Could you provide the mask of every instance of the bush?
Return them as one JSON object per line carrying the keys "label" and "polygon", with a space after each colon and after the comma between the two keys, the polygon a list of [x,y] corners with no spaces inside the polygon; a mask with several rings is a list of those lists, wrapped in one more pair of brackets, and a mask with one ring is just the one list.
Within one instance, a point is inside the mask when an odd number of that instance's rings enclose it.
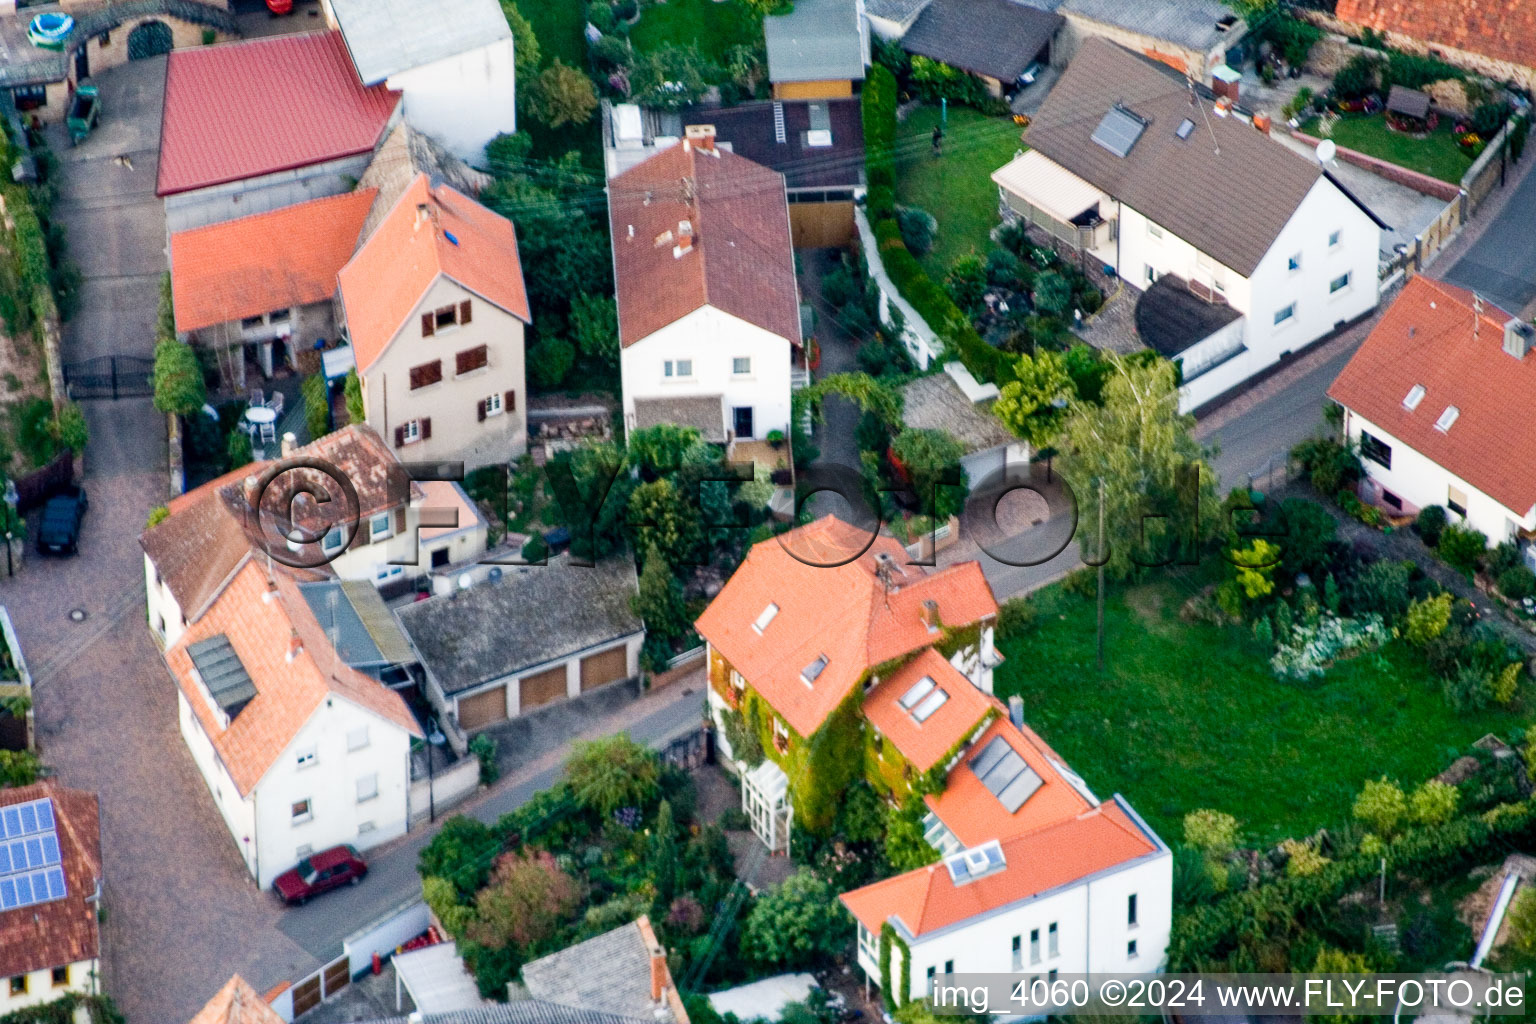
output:
{"label": "bush", "polygon": [[808,870],[802,869],[777,886],[771,887],[758,897],[744,923],[741,938],[742,953],[753,961],[773,970],[793,969],[823,964],[842,951],[846,943],[845,912],[828,885]]}
{"label": "bush", "polygon": [[1330,863],[1329,859],[1318,852],[1313,842],[1287,838],[1278,844],[1287,857],[1285,868],[1287,877],[1308,877],[1317,875]]}
{"label": "bush", "polygon": [[1238,834],[1238,823],[1236,818],[1226,813],[1210,809],[1201,809],[1185,814],[1183,821],[1183,830],[1186,843],[1208,855],[1223,856],[1236,849]]}
{"label": "bush", "polygon": [[1422,509],[1415,520],[1414,528],[1427,546],[1434,547],[1438,545],[1440,538],[1448,523],[1447,509],[1439,505],[1431,505]]}
{"label": "bush", "polygon": [[1409,610],[1411,599],[1409,587],[1414,568],[1410,561],[1379,561],[1367,565],[1357,576],[1349,588],[1349,602],[1355,614],[1376,613],[1381,615],[1390,623],[1394,623]]}
{"label": "bush", "polygon": [[1441,534],[1438,546],[1438,553],[1446,563],[1466,573],[1475,572],[1487,552],[1487,538],[1483,533],[1469,527],[1450,525]]}
{"label": "bush", "polygon": [[1408,814],[1416,824],[1434,826],[1443,825],[1454,817],[1457,810],[1460,794],[1456,788],[1447,783],[1431,779],[1419,786],[1409,797]]}
{"label": "bush", "polygon": [[1502,102],[1482,103],[1474,109],[1471,119],[1471,129],[1485,139],[1492,139],[1503,127],[1509,115],[1509,108]]}
{"label": "bush", "polygon": [[612,5],[605,0],[596,0],[588,4],[586,10],[586,21],[603,33],[611,33],[614,29],[616,22]]}
{"label": "bush", "polygon": [[1503,571],[1496,579],[1496,587],[1502,595],[1511,600],[1522,601],[1527,598],[1536,597],[1536,574],[1520,565]]}
{"label": "bush", "polygon": [[1006,601],[1000,606],[996,629],[996,633],[999,639],[1004,639],[1019,635],[1033,626],[1037,615],[1037,610],[1029,597],[1015,597]]}
{"label": "bush", "polygon": [[1292,449],[1291,456],[1301,464],[1314,488],[1320,493],[1326,495],[1335,495],[1344,487],[1353,485],[1363,474],[1363,469],[1356,453],[1352,448],[1329,439],[1318,438],[1305,441]]}
{"label": "bush", "polygon": [[579,804],[606,817],[622,807],[643,807],[654,799],[659,791],[659,763],[655,753],[631,740],[625,732],[601,739],[576,743],[564,769],[572,794]]}
{"label": "bush", "polygon": [[1341,100],[1351,101],[1363,99],[1378,90],[1380,79],[1380,63],[1378,59],[1364,54],[1358,54],[1342,67],[1334,77],[1332,86],[1334,94]]}
{"label": "bush", "polygon": [[528,355],[527,366],[530,383],[541,390],[551,390],[559,387],[574,363],[576,348],[564,339],[557,337],[545,337],[535,344]]}
{"label": "bush", "polygon": [[479,781],[481,785],[489,786],[499,778],[499,766],[497,760],[497,744],[494,738],[487,734],[482,733],[472,738],[468,745],[468,752],[479,761]]}
{"label": "bush", "polygon": [[1353,804],[1353,816],[1373,833],[1385,838],[1390,838],[1396,834],[1408,813],[1408,802],[1402,790],[1393,782],[1384,777],[1379,780],[1366,782]]}
{"label": "bush", "polygon": [[919,207],[896,207],[896,216],[902,238],[909,251],[918,256],[926,254],[932,247],[937,229],[937,223],[934,217]]}
{"label": "bush", "polygon": [[1536,955],[1536,890],[1529,888],[1521,888],[1517,894],[1508,912],[1508,924],[1510,941],[1518,950],[1528,956]]}
{"label": "bush", "polygon": [[1440,637],[1445,632],[1450,620],[1453,597],[1448,591],[1415,601],[1407,608],[1404,636],[1412,645],[1423,647]]}
{"label": "bush", "polygon": [[242,428],[238,426],[229,433],[226,446],[227,469],[232,471],[253,462],[253,449],[250,435]]}

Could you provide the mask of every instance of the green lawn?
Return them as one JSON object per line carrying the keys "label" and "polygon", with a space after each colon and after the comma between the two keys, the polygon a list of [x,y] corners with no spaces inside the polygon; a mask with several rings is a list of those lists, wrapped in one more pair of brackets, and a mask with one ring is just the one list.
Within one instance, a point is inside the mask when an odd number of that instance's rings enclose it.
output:
{"label": "green lawn", "polygon": [[[1339,145],[1448,182],[1459,182],[1473,162],[1455,142],[1450,118],[1442,118],[1438,128],[1426,138],[1420,139],[1393,131],[1387,126],[1384,115],[1346,115],[1334,125],[1331,138]],[[1303,123],[1300,131],[1319,138],[1319,119],[1313,118]]]}
{"label": "green lawn", "polygon": [[987,117],[970,108],[950,105],[941,157],[934,158],[929,138],[940,119],[939,107],[920,107],[897,126],[897,203],[923,208],[937,219],[938,227],[934,248],[919,259],[934,281],[942,282],[952,262],[972,249],[984,255],[992,248],[988,233],[999,223],[997,186],[990,179],[991,173],[1008,162],[1021,147],[1021,129],[1008,118]]}
{"label": "green lawn", "polygon": [[[585,5],[581,0],[515,0],[516,6],[530,23],[539,42],[541,66],[547,66],[556,59],[585,72],[588,68],[584,35]],[[580,151],[584,165],[594,169],[602,168],[601,128],[596,114],[588,123],[577,128],[566,126],[552,131],[529,116],[523,115],[518,117],[518,128],[529,135],[533,143],[532,159],[550,163],[571,150]],[[519,81],[519,89],[528,88],[528,83]],[[503,0],[504,6],[515,1]]]}
{"label": "green lawn", "polygon": [[1080,773],[1101,799],[1120,791],[1166,840],[1178,841],[1185,812],[1208,806],[1236,815],[1249,838],[1261,841],[1299,835],[1344,821],[1362,782],[1385,774],[1413,786],[1441,770],[1456,753],[1486,732],[1505,734],[1523,723],[1516,712],[1453,713],[1418,654],[1400,642],[1336,666],[1320,679],[1303,684],[1278,681],[1246,630],[1183,622],[1178,613],[1194,584],[1172,578],[1126,590],[1111,590],[1106,607],[1106,675],[1095,674],[1095,602],[1051,586],[1035,596],[1039,616],[1034,627],[1000,645],[1007,660],[996,672],[996,693],[1023,696],[1026,720]]}
{"label": "green lawn", "polygon": [[738,44],[748,44],[762,39],[761,25],[738,0],[667,0],[642,5],[641,18],[631,31],[631,40],[636,49],[643,52],[665,44],[696,45],[707,59],[717,64],[722,63],[727,49]]}

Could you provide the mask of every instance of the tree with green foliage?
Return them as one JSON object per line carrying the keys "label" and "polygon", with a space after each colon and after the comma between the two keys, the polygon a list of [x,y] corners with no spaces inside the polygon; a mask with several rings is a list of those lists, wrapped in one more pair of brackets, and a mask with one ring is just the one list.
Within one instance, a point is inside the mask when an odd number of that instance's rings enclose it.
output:
{"label": "tree with green foliage", "polygon": [[670,801],[663,799],[660,803],[648,843],[647,857],[652,881],[655,886],[657,905],[666,907],[670,905],[677,891],[680,869],[677,832]]}
{"label": "tree with green foliage", "polygon": [[1357,54],[1346,63],[1334,76],[1332,87],[1334,93],[1340,100],[1351,101],[1363,99],[1378,90],[1380,82],[1380,59],[1367,54]]}
{"label": "tree with green foliage", "polygon": [[254,458],[253,448],[250,436],[242,427],[237,426],[228,433],[226,448],[226,469],[231,471],[250,464]]}
{"label": "tree with green foliage", "polygon": [[891,453],[904,469],[918,500],[919,513],[941,521],[959,513],[964,507],[968,486],[966,473],[961,464],[965,449],[947,432],[937,429],[906,428],[891,441]]}
{"label": "tree with green foliage", "polygon": [[418,861],[418,872],[424,878],[440,878],[450,883],[457,893],[459,902],[468,902],[485,883],[493,862],[502,849],[503,841],[495,831],[477,819],[460,814],[448,818],[421,852]]}
{"label": "tree with green foliage", "polygon": [[622,548],[625,542],[629,496],[635,484],[626,470],[625,456],[611,442],[600,442],[557,453],[546,466],[546,477],[552,500],[547,510],[554,523],[570,531],[572,555],[589,561],[604,557]]}
{"label": "tree with green foliage", "polygon": [[1385,777],[1378,780],[1367,781],[1354,802],[1352,813],[1354,818],[1375,834],[1385,839],[1389,839],[1396,835],[1409,812],[1407,799],[1400,787]]}
{"label": "tree with green foliage", "polygon": [[1003,385],[991,411],[1015,434],[1025,439],[1035,448],[1046,446],[1056,437],[1067,414],[1068,408],[1076,393],[1063,354],[1042,348],[1033,355],[1025,354],[1019,356],[1015,364],[1015,380]]}
{"label": "tree with green foliage", "polygon": [[[1318,952],[1311,969],[1314,974],[1338,974],[1369,975],[1372,971],[1364,954],[1344,951],[1333,947],[1323,946]],[[1318,1012],[1314,1010],[1307,1013],[1307,1019],[1315,1024],[1362,1024],[1369,1018],[1358,1014]]]}
{"label": "tree with green foliage", "polygon": [[740,0],[755,19],[786,13],[793,9],[793,3],[789,0]]}
{"label": "tree with green foliage", "polygon": [[847,926],[845,912],[828,884],[807,870],[801,869],[782,883],[767,890],[758,897],[747,917],[742,930],[741,946],[744,957],[770,970],[791,970],[823,964],[842,951],[846,944]]}
{"label": "tree with green foliage", "polygon": [[1437,549],[1440,556],[1446,563],[1468,574],[1475,572],[1487,554],[1487,537],[1482,532],[1470,527],[1452,524],[1445,527],[1440,535]]}
{"label": "tree with green foliage", "polygon": [[1432,778],[1419,786],[1408,796],[1408,815],[1417,825],[1436,826],[1444,824],[1454,817],[1458,808],[1460,792],[1453,785]]}
{"label": "tree with green foliage", "polygon": [[1280,523],[1283,536],[1280,540],[1281,558],[1284,567],[1293,575],[1301,572],[1316,573],[1326,572],[1332,561],[1330,548],[1336,536],[1337,521],[1328,510],[1316,502],[1301,498],[1285,499],[1280,508]]}
{"label": "tree with green foliage", "polygon": [[908,796],[901,806],[890,808],[888,812],[885,845],[886,858],[896,872],[904,872],[936,862],[940,858],[937,852],[924,838],[925,829],[922,820],[927,809],[919,796],[913,794]]}
{"label": "tree with green foliage", "polygon": [[531,24],[518,8],[516,0],[501,0],[501,7],[512,33],[514,44],[515,74],[520,81],[531,81],[537,74],[541,59],[541,48]]}
{"label": "tree with green foliage", "polygon": [[633,430],[628,434],[626,446],[629,463],[637,469],[645,480],[654,480],[674,474],[686,465],[699,465],[709,460],[709,454],[698,428],[667,423],[662,423],[654,426]]}
{"label": "tree with green foliage", "polygon": [[513,949],[524,952],[551,938],[574,915],[582,900],[582,888],[576,880],[564,872],[549,853],[537,850],[527,850],[516,854],[506,854],[499,858],[489,882],[475,897],[475,916],[466,929],[468,937],[477,944],[492,949]]}
{"label": "tree with green foliage", "polygon": [[821,405],[826,396],[835,394],[856,404],[862,412],[872,413],[889,429],[900,428],[903,403],[902,395],[892,387],[865,373],[840,373],[823,377],[795,394],[793,402],[804,404],[811,409],[814,417],[820,422],[823,418]]}
{"label": "tree with green foliage", "polygon": [[578,804],[606,818],[621,807],[642,807],[654,799],[659,790],[660,766],[655,752],[637,743],[623,732],[609,737],[588,741],[577,741],[565,766],[565,777]]}
{"label": "tree with green foliage", "polygon": [[559,336],[546,336],[537,341],[528,352],[527,367],[529,382],[541,391],[550,391],[558,389],[573,366],[576,352],[572,344]]}
{"label": "tree with green foliage", "polygon": [[72,401],[64,404],[56,413],[53,426],[53,434],[59,445],[78,455],[84,452],[89,436],[88,427],[82,410],[78,403]]}
{"label": "tree with green foliage", "polygon": [[579,295],[571,302],[570,329],[577,352],[585,365],[611,375],[616,375],[619,369],[620,351],[615,300],[611,296],[587,293]]}
{"label": "tree with green foliage", "polygon": [[355,368],[348,372],[344,385],[344,396],[349,422],[353,424],[360,424],[366,421],[365,405],[361,380]]}
{"label": "tree with green foliage", "polygon": [[37,781],[41,772],[41,763],[36,754],[25,750],[18,751],[0,750],[0,788],[28,786]]}
{"label": "tree with green foliage", "polygon": [[533,81],[529,96],[525,102],[529,113],[551,129],[558,129],[566,125],[579,126],[590,120],[599,102],[592,81],[587,75],[557,58]]}
{"label": "tree with green foliage", "polygon": [[696,47],[667,43],[639,56],[635,62],[630,74],[631,100],[644,106],[673,111],[697,102],[706,90],[714,70]]}
{"label": "tree with green foliage", "polygon": [[1521,886],[1508,910],[1508,919],[1509,939],[1516,949],[1528,957],[1536,954],[1536,891],[1528,886]]}
{"label": "tree with green foliage", "polygon": [[300,388],[305,407],[306,427],[312,439],[317,439],[329,433],[331,428],[331,415],[328,386],[323,374],[317,373],[303,379]]}
{"label": "tree with green foliage", "polygon": [[153,403],[155,408],[163,413],[185,416],[197,411],[206,401],[206,389],[201,368],[191,347],[172,338],[165,338],[158,342],[155,349],[152,379],[154,392]]}
{"label": "tree with green foliage", "polygon": [[147,518],[146,525],[146,529],[153,528],[168,519],[170,515],[170,511],[167,505],[159,505],[152,509]]}
{"label": "tree with green foliage", "polygon": [[1065,317],[1071,309],[1073,297],[1071,283],[1061,274],[1055,271],[1045,271],[1037,276],[1031,296],[1035,308],[1042,313],[1058,317]]}
{"label": "tree with green foliage", "polygon": [[628,519],[636,550],[658,553],[673,568],[695,563],[698,559],[703,536],[696,505],[689,502],[669,477],[638,485],[631,494],[628,505]]}
{"label": "tree with green foliage", "polygon": [[[665,558],[653,546],[647,550],[638,582],[638,592],[632,599],[632,608],[647,626],[647,645],[655,638],[661,651],[670,652],[672,643],[691,628],[682,584]],[[660,671],[666,666],[652,664],[651,671]]]}
{"label": "tree with green foliage", "polygon": [[1250,601],[1256,601],[1273,593],[1275,588],[1274,573],[1280,559],[1280,548],[1261,538],[1255,538],[1245,548],[1231,550],[1229,559],[1235,574],[1235,579],[1243,594]]}
{"label": "tree with green foliage", "polygon": [[[1163,360],[1143,364],[1109,353],[1110,375],[1104,386],[1102,407],[1081,403],[1072,409],[1058,439],[1060,471],[1074,490],[1083,522],[1095,522],[1101,486],[1106,524],[1107,570],[1118,578],[1125,578],[1138,568],[1198,560],[1201,549],[1223,523],[1213,475],[1193,434],[1194,417],[1181,414],[1174,366]],[[1079,543],[1085,561],[1099,562],[1097,529],[1079,529]]]}

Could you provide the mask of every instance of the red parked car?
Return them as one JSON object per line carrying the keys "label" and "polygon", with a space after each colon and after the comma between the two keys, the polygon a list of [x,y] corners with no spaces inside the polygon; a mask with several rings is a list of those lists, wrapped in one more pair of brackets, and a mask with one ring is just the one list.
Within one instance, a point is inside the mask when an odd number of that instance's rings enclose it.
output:
{"label": "red parked car", "polygon": [[293,9],[293,0],[266,0],[267,6],[272,15],[284,15],[292,13]]}
{"label": "red parked car", "polygon": [[286,904],[301,905],[314,896],[345,884],[355,885],[367,875],[368,866],[354,847],[344,844],[313,854],[302,860],[293,868],[277,877],[272,886]]}

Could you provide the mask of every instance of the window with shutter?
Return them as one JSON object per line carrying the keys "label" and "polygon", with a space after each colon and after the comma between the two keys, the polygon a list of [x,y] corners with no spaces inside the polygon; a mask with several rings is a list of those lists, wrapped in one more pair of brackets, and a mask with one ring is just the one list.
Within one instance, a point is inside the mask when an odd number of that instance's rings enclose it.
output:
{"label": "window with shutter", "polygon": [[432,336],[435,332],[435,328],[434,317],[432,313],[424,313],[421,317],[421,332],[423,337]]}
{"label": "window with shutter", "polygon": [[459,315],[458,322],[461,324],[467,324],[471,322],[471,300],[462,300],[459,305]]}
{"label": "window with shutter", "polygon": [[504,397],[504,407],[507,412],[516,411],[516,394],[515,390],[506,390]]}
{"label": "window with shutter", "polygon": [[395,438],[394,443],[396,448],[404,446],[405,441],[405,426],[400,426],[395,429]]}
{"label": "window with shutter", "polygon": [[483,368],[488,365],[488,346],[481,345],[475,348],[459,352],[456,356],[456,375],[462,375]]}
{"label": "window with shutter", "polygon": [[442,365],[440,360],[436,360],[430,363],[411,368],[409,373],[410,389],[414,390],[440,382],[442,378]]}
{"label": "window with shutter", "polygon": [[486,401],[482,399],[477,404],[477,421],[484,421],[487,415],[486,408]]}
{"label": "window with shutter", "polygon": [[430,418],[423,418],[419,421],[420,425],[420,435],[423,440],[431,438],[431,422]]}

